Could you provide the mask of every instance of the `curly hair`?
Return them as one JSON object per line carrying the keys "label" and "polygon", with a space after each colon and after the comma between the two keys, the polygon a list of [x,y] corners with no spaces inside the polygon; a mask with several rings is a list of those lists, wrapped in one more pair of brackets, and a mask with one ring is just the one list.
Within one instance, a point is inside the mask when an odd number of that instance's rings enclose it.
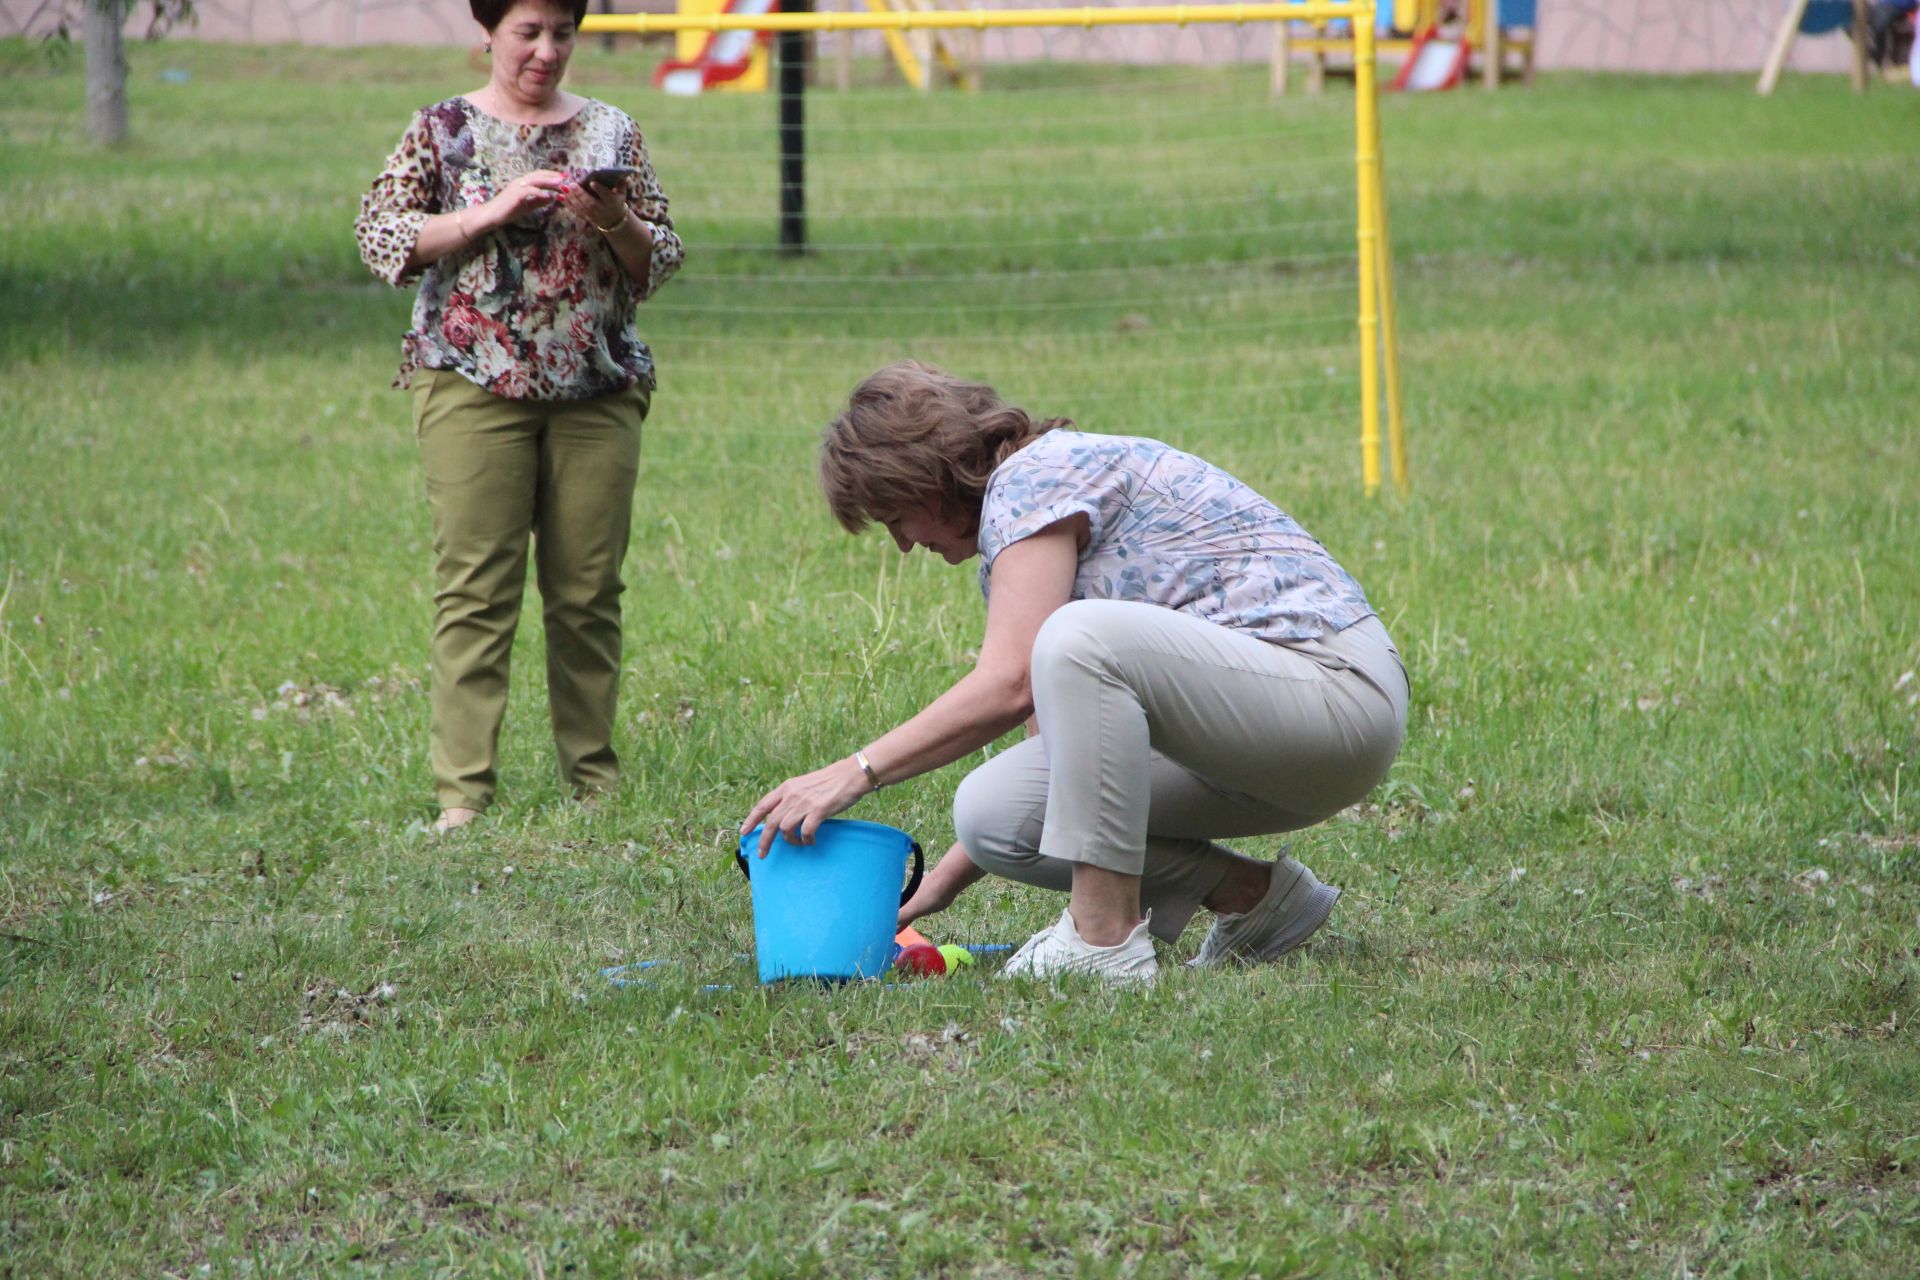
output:
{"label": "curly hair", "polygon": [[[486,30],[492,33],[519,0],[470,0],[470,11],[474,19]],[[571,12],[576,28],[586,15],[590,0],[545,0],[552,8]]]}
{"label": "curly hair", "polygon": [[858,533],[873,521],[883,522],[929,502],[947,513],[978,517],[990,473],[1006,458],[1049,430],[1073,426],[1068,418],[1035,419],[1021,408],[1005,403],[991,385],[967,381],[918,361],[903,361],[881,368],[853,390],[847,408],[825,429],[818,472],[833,517],[849,532]]}

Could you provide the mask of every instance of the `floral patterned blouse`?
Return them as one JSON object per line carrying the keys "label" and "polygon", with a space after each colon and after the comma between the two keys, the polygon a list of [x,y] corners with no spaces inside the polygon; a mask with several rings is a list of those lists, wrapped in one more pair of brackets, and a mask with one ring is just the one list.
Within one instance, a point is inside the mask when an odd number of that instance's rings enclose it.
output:
{"label": "floral patterned blouse", "polygon": [[1276,644],[1318,641],[1374,614],[1360,587],[1299,524],[1242,482],[1217,467],[1156,440],[1055,429],[1005,460],[988,479],[979,531],[981,590],[988,593],[993,559],[1007,546],[1079,513],[1088,517],[1091,538],[1080,554],[1072,598],[1135,601],[1173,608]]}
{"label": "floral patterned blouse", "polygon": [[[496,395],[515,400],[573,400],[655,383],[652,353],[634,328],[634,309],[675,273],[685,255],[637,127],[624,112],[593,99],[562,124],[518,125],[490,116],[461,96],[419,110],[363,201],[354,229],[362,258],[375,275],[397,286],[420,280],[410,328],[402,342],[403,361],[394,385],[405,388],[418,368],[455,371]],[[540,168],[582,172],[614,164],[638,169],[628,185],[629,204],[652,231],[651,270],[644,289],[630,277],[603,236],[563,207],[545,210],[483,236],[417,272],[407,272],[406,261],[429,215],[482,205],[513,179]]]}

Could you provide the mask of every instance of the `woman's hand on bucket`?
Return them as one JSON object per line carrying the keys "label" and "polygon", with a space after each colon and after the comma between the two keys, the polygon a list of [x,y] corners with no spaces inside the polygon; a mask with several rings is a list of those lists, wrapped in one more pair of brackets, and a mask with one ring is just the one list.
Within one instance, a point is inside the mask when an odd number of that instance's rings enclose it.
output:
{"label": "woman's hand on bucket", "polygon": [[740,829],[743,835],[764,821],[757,854],[765,858],[777,832],[794,844],[810,844],[822,821],[839,814],[872,789],[865,773],[852,757],[812,772],[787,779],[756,802]]}

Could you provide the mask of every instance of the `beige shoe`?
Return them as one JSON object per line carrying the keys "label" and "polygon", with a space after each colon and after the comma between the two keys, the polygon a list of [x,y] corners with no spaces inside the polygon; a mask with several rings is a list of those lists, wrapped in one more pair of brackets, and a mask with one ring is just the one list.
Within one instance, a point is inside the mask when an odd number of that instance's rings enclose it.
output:
{"label": "beige shoe", "polygon": [[1235,958],[1253,961],[1273,961],[1299,946],[1325,923],[1342,891],[1319,882],[1312,872],[1288,855],[1274,864],[1270,885],[1260,902],[1243,914],[1218,916],[1190,967],[1207,967]]}
{"label": "beige shoe", "polygon": [[1070,973],[1086,973],[1116,985],[1152,983],[1159,973],[1147,920],[1143,919],[1121,943],[1101,948],[1083,941],[1068,909],[1053,926],[1032,936],[1007,962],[1000,972],[1001,977],[1029,976],[1043,979]]}

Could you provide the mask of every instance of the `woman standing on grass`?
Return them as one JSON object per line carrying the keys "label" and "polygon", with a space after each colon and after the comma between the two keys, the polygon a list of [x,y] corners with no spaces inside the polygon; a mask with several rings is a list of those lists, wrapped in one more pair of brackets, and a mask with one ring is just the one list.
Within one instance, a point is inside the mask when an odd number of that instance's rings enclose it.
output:
{"label": "woman standing on grass", "polygon": [[[493,62],[486,86],[419,110],[366,197],[355,230],[363,261],[393,285],[421,281],[396,386],[410,388],[433,525],[437,588],[431,664],[431,758],[443,831],[465,825],[494,799],[496,750],[531,536],[546,633],[548,693],[561,772],[578,799],[610,789],[619,776],[612,736],[621,653],[620,570],[627,547],[642,423],[655,385],[652,354],[634,330],[634,311],[679,267],[684,253],[636,125],[623,111],[560,88],[588,0],[470,0]],[[602,184],[584,176],[603,167],[630,171]]]}
{"label": "woman standing on grass", "polygon": [[1296,522],[1224,471],[1154,440],[1076,432],[1065,418],[1037,422],[984,386],[911,362],[886,367],[860,384],[822,442],[821,474],[830,509],[850,533],[880,522],[904,554],[921,545],[956,565],[978,554],[988,613],[977,665],[915,716],[839,762],[785,781],[754,804],[742,831],[764,820],[763,855],[777,830],[798,843],[866,793],[972,754],[1031,717],[1032,736],[973,770],[955,796],[956,844],[900,912],[902,923],[942,909],[987,872],[1071,894],[1066,912],[1017,951],[1004,971],[1041,976],[1083,970],[1117,982],[1151,980],[1158,968],[1149,934],[1172,942],[1201,905],[1217,915],[1195,963],[1278,958],[1324,924],[1339,894],[1289,856],[1269,865],[1236,854],[1213,840],[1307,827],[1360,800],[1386,773],[1404,734],[1409,685],[1397,652],[1356,582]]}

